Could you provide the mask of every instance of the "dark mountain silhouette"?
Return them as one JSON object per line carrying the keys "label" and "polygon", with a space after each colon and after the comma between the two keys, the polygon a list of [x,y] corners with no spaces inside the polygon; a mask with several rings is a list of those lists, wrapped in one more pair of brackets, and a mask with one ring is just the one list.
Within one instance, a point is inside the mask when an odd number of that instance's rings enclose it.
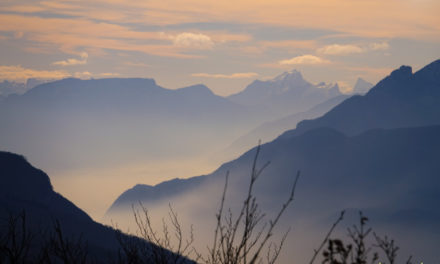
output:
{"label": "dark mountain silhouette", "polygon": [[[64,236],[69,239],[76,240],[81,238],[88,249],[87,253],[101,263],[106,263],[112,258],[116,260],[120,246],[114,229],[107,227],[92,220],[87,214],[61,195],[55,192],[53,189],[48,176],[42,171],[35,168],[25,160],[23,156],[6,152],[0,152],[0,239],[4,233],[8,217],[18,215],[23,211],[26,216],[28,227],[34,237],[33,246],[37,247],[37,243],[42,243],[42,241],[38,240],[38,236],[51,230],[56,221],[59,222]],[[122,234],[122,237],[129,238],[128,236]],[[0,250],[0,261],[2,256],[2,252]]]}
{"label": "dark mountain silhouette", "polygon": [[[355,207],[372,207],[387,208],[389,214],[409,208],[425,210],[436,216],[432,219],[439,219],[440,214],[435,201],[439,199],[440,147],[440,125],[416,128],[405,128],[388,130],[380,129],[368,131],[356,136],[349,137],[333,129],[327,128],[314,129],[296,137],[280,137],[272,142],[262,145],[261,154],[261,162],[270,160],[271,164],[262,177],[258,190],[265,196],[271,196],[275,200],[284,194],[286,182],[290,182],[293,173],[300,168],[303,174],[298,200],[308,200],[307,205],[297,203],[298,207],[310,207],[317,211],[333,206],[338,208]],[[248,172],[255,150],[251,149],[236,160],[226,163],[210,175],[183,179],[177,179],[152,186],[138,185],[122,194],[112,205],[111,210],[141,201],[149,203],[162,199],[167,201],[186,192],[193,193],[201,186],[224,176],[229,169],[232,180],[231,186],[245,186],[248,180]],[[435,196],[424,197],[428,193]],[[406,194],[411,194],[411,200]]]}
{"label": "dark mountain silhouette", "polygon": [[337,85],[327,85],[324,83],[314,85],[303,79],[300,72],[293,70],[294,71],[284,73],[270,80],[264,81],[256,80],[249,85],[242,91],[236,94],[229,96],[228,99],[234,102],[244,105],[253,107],[256,111],[260,110],[262,114],[268,115],[277,118],[281,115],[285,116],[291,114],[305,111],[316,105],[341,94]]}
{"label": "dark mountain silhouette", "polygon": [[374,128],[392,128],[440,124],[440,59],[426,66],[414,74],[410,66],[403,66],[393,72],[375,86],[365,96],[354,96],[337,106],[321,117],[313,120],[307,120],[299,123],[296,130],[286,132],[284,136],[288,136],[304,132],[311,129],[321,127],[330,127],[340,131],[349,135],[354,135],[366,130]]}

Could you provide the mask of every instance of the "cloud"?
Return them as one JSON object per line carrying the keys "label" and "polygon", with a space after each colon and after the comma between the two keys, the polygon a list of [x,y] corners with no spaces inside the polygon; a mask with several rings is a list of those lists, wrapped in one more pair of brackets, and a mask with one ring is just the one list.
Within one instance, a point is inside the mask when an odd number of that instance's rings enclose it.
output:
{"label": "cloud", "polygon": [[[63,52],[73,54],[77,53],[78,49],[87,50],[103,50],[132,51],[159,56],[186,58],[191,58],[198,57],[195,55],[181,53],[181,47],[175,46],[166,39],[158,32],[153,32],[134,30],[124,25],[124,26],[102,22],[97,22],[82,18],[46,18],[28,15],[8,14],[0,14],[0,32],[13,32],[20,31],[24,32],[24,38],[39,47],[47,47],[47,50],[59,49]],[[58,65],[68,65],[81,63],[84,60],[73,59],[71,60],[65,60],[64,63],[60,61]]]}
{"label": "cloud", "polygon": [[388,50],[390,47],[388,43],[386,42],[382,42],[380,43],[374,43],[370,44],[369,48],[372,50],[376,51],[381,50]]}
{"label": "cloud", "polygon": [[101,73],[92,73],[88,71],[76,72],[72,74],[68,72],[64,71],[56,70],[52,71],[48,70],[40,70],[25,68],[20,65],[14,65],[10,66],[4,65],[0,65],[0,80],[5,80],[23,82],[30,78],[50,80],[57,79],[61,79],[69,77],[73,77],[83,79],[89,79],[93,77],[115,77],[121,75],[118,73],[111,73],[107,72]]}
{"label": "cloud", "polygon": [[280,49],[280,48],[293,50],[298,49],[306,49],[310,50],[311,49],[315,49],[317,44],[315,40],[277,40],[273,41],[260,41],[259,43],[262,47],[267,48],[275,48]]}
{"label": "cloud", "polygon": [[100,23],[104,21],[112,21],[112,25],[134,25],[138,28],[145,26],[158,25],[163,26],[204,22],[229,21],[239,24],[253,24],[280,25],[284,27],[318,28],[365,37],[407,37],[413,39],[439,39],[438,11],[440,7],[440,2],[435,0],[417,1],[392,1],[374,0],[366,1],[336,0],[332,1],[320,0],[314,1],[288,0],[259,1],[245,0],[238,2],[229,0],[213,2],[208,2],[204,0],[192,0],[183,6],[180,0],[157,1],[113,0],[109,1],[97,0],[91,4],[85,0],[65,0],[61,2],[56,0],[36,1],[7,1],[0,7],[0,11],[7,12],[30,14],[45,13],[54,15],[58,17],[68,17],[83,18]]}
{"label": "cloud", "polygon": [[365,49],[355,45],[349,45],[331,44],[333,45],[328,45],[317,50],[318,53],[329,55],[343,55],[356,54],[365,52]]}
{"label": "cloud", "polygon": [[57,71],[37,70],[33,69],[25,68],[19,65],[12,66],[0,65],[0,79],[3,80],[20,81],[24,81],[30,78],[45,79],[60,79],[65,78],[71,76],[70,74],[64,71]]}
{"label": "cloud", "polygon": [[227,75],[228,74],[217,74],[201,73],[197,73],[191,74],[191,76],[196,77],[212,78],[233,79],[252,78],[258,76],[258,74],[253,72],[249,72],[245,73],[235,73]]}
{"label": "cloud", "polygon": [[88,71],[83,71],[85,72],[76,72],[72,75],[76,78],[83,79],[89,79],[91,78],[93,74]]}
{"label": "cloud", "polygon": [[126,61],[122,64],[133,67],[150,67],[152,66],[141,62],[136,62]]}
{"label": "cloud", "polygon": [[108,72],[102,73],[92,73],[88,71],[83,71],[85,72],[76,72],[72,75],[76,78],[83,79],[97,78],[101,77],[105,78],[112,77],[117,77],[121,75],[118,73],[112,73]]}
{"label": "cloud", "polygon": [[14,38],[19,39],[23,37],[24,35],[25,34],[21,31],[18,31],[14,33]]}
{"label": "cloud", "polygon": [[353,87],[348,84],[347,82],[343,81],[337,81],[337,83],[339,87],[340,92],[344,93],[345,94],[351,93],[353,91]]}
{"label": "cloud", "polygon": [[80,55],[81,59],[79,60],[74,58],[70,58],[66,60],[53,62],[53,65],[69,66],[76,65],[83,65],[87,63],[88,55],[86,52],[82,52]]}
{"label": "cloud", "polygon": [[294,57],[290,59],[284,60],[279,61],[279,64],[284,65],[297,65],[302,64],[307,65],[326,64],[331,62],[329,61],[313,55],[304,55],[300,56]]}
{"label": "cloud", "polygon": [[113,73],[105,72],[107,73],[102,73],[98,74],[98,76],[107,77],[116,77],[121,75],[118,73]]}
{"label": "cloud", "polygon": [[193,33],[185,32],[172,37],[173,41],[173,44],[178,47],[190,48],[205,49],[211,49],[214,45],[214,43],[211,38],[207,35],[198,33],[197,34]]}

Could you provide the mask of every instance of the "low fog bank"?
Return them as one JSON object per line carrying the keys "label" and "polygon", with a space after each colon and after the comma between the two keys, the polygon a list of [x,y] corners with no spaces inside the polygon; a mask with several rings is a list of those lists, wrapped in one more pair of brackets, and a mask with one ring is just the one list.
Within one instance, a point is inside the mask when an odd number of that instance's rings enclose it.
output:
{"label": "low fog bank", "polygon": [[[347,228],[359,224],[359,212],[362,211],[364,215],[368,217],[367,227],[371,227],[379,236],[387,236],[395,241],[396,245],[400,248],[398,252],[398,262],[405,262],[409,256],[413,256],[412,260],[416,263],[422,262],[431,263],[438,261],[436,246],[440,240],[440,233],[438,228],[431,229],[417,224],[403,224],[398,221],[394,223],[385,218],[376,209],[369,207],[347,207],[349,203],[332,206],[315,206],[319,202],[302,192],[300,183],[294,201],[290,206],[274,231],[274,237],[270,240],[277,245],[286,231],[290,230],[279,259],[279,263],[308,263],[313,255],[314,249],[318,248],[342,210],[346,210],[344,218],[336,228],[331,238],[339,238],[349,242]],[[142,206],[147,209],[154,229],[162,236],[163,220],[167,223],[170,233],[174,234],[169,219],[170,206],[177,214],[185,237],[189,239],[192,226],[195,239],[194,246],[202,254],[207,254],[207,246],[212,246],[216,221],[216,215],[219,209],[224,182],[224,178],[219,178],[192,192],[155,203],[142,202],[137,204],[133,204],[133,208],[124,207],[113,211],[104,218],[104,223],[117,227],[132,234],[138,234],[138,228],[134,220],[134,210],[143,218]],[[262,210],[266,215],[262,223],[266,223],[275,217],[281,207],[282,203],[287,199],[289,187],[286,183],[286,191],[275,197],[266,197],[260,193],[256,194]],[[230,186],[228,190],[224,209],[230,209],[235,219],[244,200],[244,195],[247,190],[244,185],[239,188]],[[366,241],[371,245],[377,244],[371,233]],[[373,247],[372,252],[381,251],[377,248]],[[380,260],[385,261],[385,256],[380,255]]]}
{"label": "low fog bank", "polygon": [[77,205],[85,211],[96,221],[101,221],[106,211],[111,205],[114,200],[124,191],[139,183],[154,185],[164,181],[180,177],[190,177],[194,175],[203,175],[211,172],[219,165],[215,161],[203,158],[194,158],[190,157],[186,159],[177,159],[170,161],[148,161],[133,163],[129,163],[125,165],[115,165],[111,164],[107,167],[64,170],[48,169],[47,172],[50,177],[55,190],[70,200],[74,201]]}

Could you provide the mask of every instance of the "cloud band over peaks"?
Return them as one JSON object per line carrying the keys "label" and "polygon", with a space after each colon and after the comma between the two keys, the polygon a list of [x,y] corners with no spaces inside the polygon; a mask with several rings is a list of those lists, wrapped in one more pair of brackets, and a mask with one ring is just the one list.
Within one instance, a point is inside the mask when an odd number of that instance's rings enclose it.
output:
{"label": "cloud band over peaks", "polygon": [[279,61],[279,64],[284,65],[309,65],[326,64],[331,62],[329,61],[314,55],[308,55],[310,54],[306,55],[305,55],[294,57],[293,58]]}
{"label": "cloud band over peaks", "polygon": [[228,74],[218,74],[200,73],[195,73],[190,75],[194,77],[196,77],[213,78],[220,79],[218,78],[229,79],[235,79],[248,78],[252,78],[258,76],[258,74],[253,72],[249,72],[245,73],[235,73],[227,75]]}

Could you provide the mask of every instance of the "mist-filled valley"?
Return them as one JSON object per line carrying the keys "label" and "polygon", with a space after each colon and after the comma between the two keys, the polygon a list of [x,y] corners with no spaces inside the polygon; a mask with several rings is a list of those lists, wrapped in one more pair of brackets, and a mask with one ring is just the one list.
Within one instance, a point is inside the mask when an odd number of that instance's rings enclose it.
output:
{"label": "mist-filled valley", "polygon": [[[195,238],[194,245],[204,255],[206,246],[211,242],[226,175],[228,179],[224,205],[233,215],[238,215],[254,170],[263,169],[254,187],[256,200],[266,222],[274,217],[289,194],[296,174],[300,175],[292,206],[284,214],[276,230],[275,241],[284,239],[280,235],[290,229],[284,247],[289,248],[280,254],[279,259],[283,264],[291,261],[306,262],[340,212],[346,210],[346,219],[341,225],[349,226],[357,221],[355,216],[361,211],[368,216],[375,231],[383,232],[397,240],[401,254],[423,256],[423,261],[436,261],[435,244],[440,238],[439,183],[440,116],[439,99],[440,61],[435,61],[414,74],[408,65],[395,70],[365,94],[343,95],[333,86],[312,85],[304,80],[299,72],[293,71],[264,82],[254,82],[238,95],[225,98],[213,94],[206,86],[200,85],[168,91],[149,79],[113,79],[91,80],[66,79],[40,85],[21,95],[10,95],[1,103],[2,145],[5,150],[24,154],[31,163],[49,173],[56,190],[83,208],[96,220],[138,236],[135,215],[139,217],[146,209],[154,229],[163,230],[163,221],[175,212],[186,235],[190,236],[190,225]],[[289,107],[278,102],[290,96],[311,107]],[[30,194],[36,202],[42,199],[44,205],[64,210],[41,198],[36,185],[37,194]],[[15,211],[22,205],[13,198],[6,207]],[[265,140],[259,148],[250,146],[257,137]],[[340,227],[334,233],[344,237],[344,228]],[[255,99],[254,92],[271,99]],[[414,245],[414,240],[424,240],[424,245]],[[245,104],[231,98],[247,98]],[[271,108],[270,101],[275,101],[276,108]],[[32,186],[23,185],[33,193]],[[21,197],[17,192],[10,197]],[[306,104],[310,94],[313,99]]]}
{"label": "mist-filled valley", "polygon": [[198,0],[139,1],[129,0],[49,0],[41,1],[22,0],[0,2],[0,264],[301,264],[419,264],[440,263],[440,43],[440,1],[431,0],[365,1],[339,0],[206,1]]}
{"label": "mist-filled valley", "polygon": [[[232,142],[264,122],[308,110],[307,106],[324,103],[327,110],[337,103],[325,102],[341,95],[336,87],[318,87],[304,80],[299,72],[283,74],[272,80],[259,83],[259,91],[264,91],[263,96],[276,100],[291,98],[302,102],[301,106],[287,105],[269,112],[271,108],[256,99],[254,105],[243,105],[213,94],[205,85],[196,85],[175,90],[171,90],[160,87],[151,79],[113,79],[89,80],[67,79],[40,85],[22,95],[10,95],[1,104],[1,143],[5,150],[23,154],[35,165],[53,175],[54,184],[60,192],[75,200],[96,219],[100,219],[112,200],[124,190],[137,183],[155,184],[168,179],[194,176],[211,172],[222,163],[231,159],[258,143],[258,139],[274,138],[286,129],[282,126],[275,126],[268,136],[263,130],[244,144],[232,144],[232,148],[226,149]],[[107,188],[98,194],[96,190],[101,188],[104,182],[110,183]],[[243,93],[253,93],[253,83]],[[296,122],[285,122],[291,128],[295,128]],[[306,116],[313,117],[322,111],[317,111]]]}

